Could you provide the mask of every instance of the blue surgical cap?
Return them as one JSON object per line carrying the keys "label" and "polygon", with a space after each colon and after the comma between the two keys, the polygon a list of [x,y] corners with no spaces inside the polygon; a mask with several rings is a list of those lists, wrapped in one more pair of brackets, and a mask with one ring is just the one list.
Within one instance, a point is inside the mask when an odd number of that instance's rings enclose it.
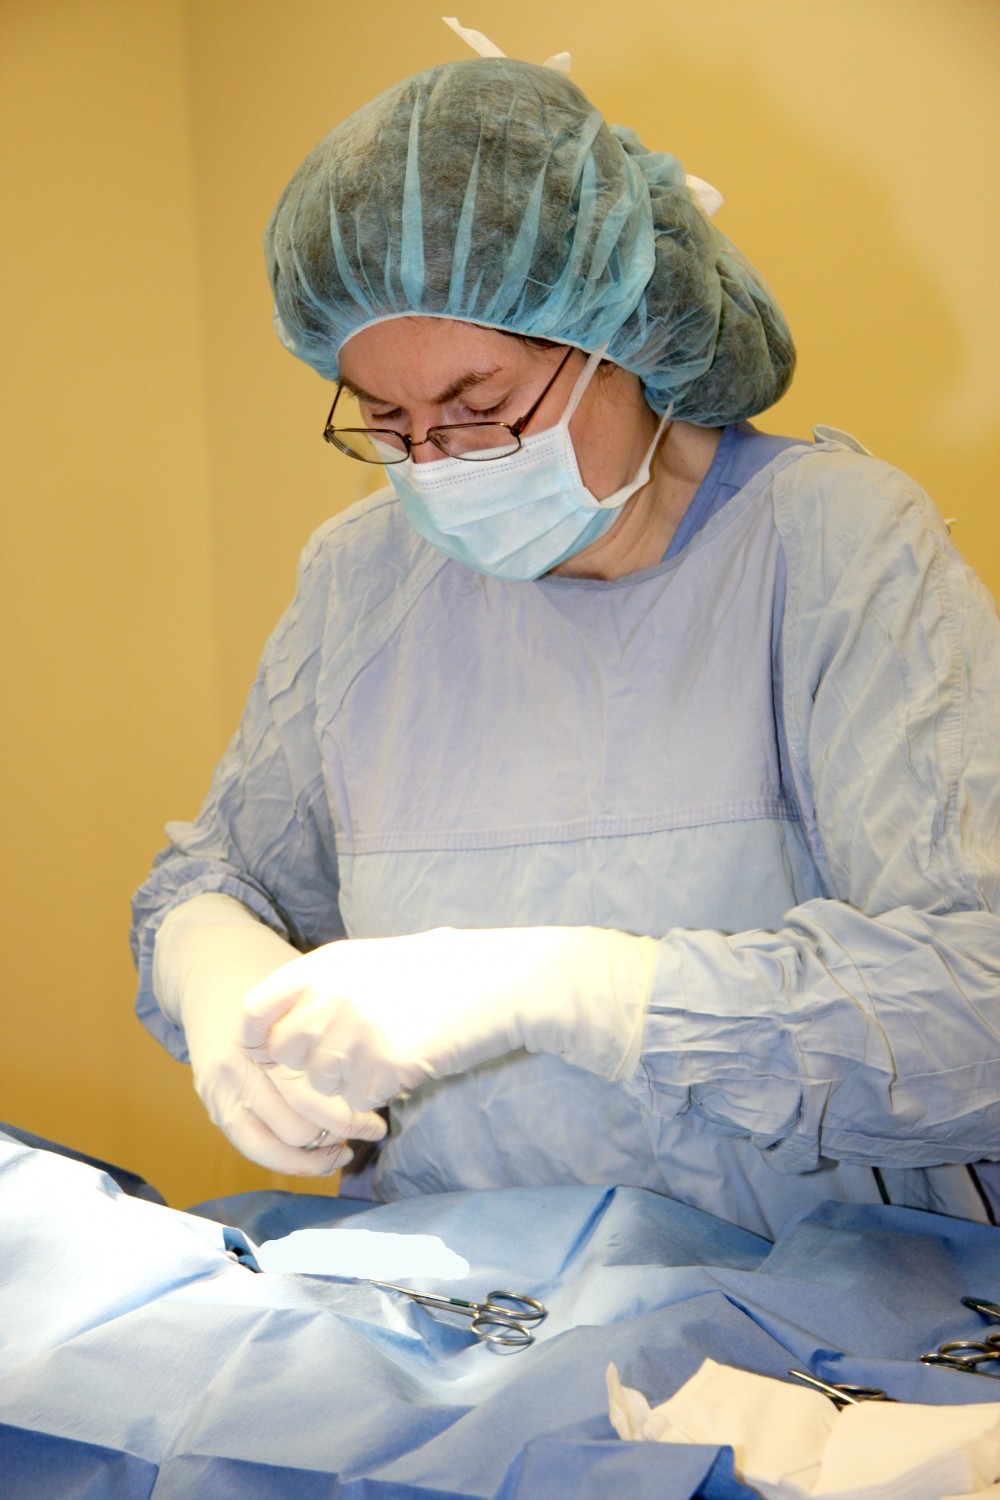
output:
{"label": "blue surgical cap", "polygon": [[632,130],[608,125],[573,82],[554,69],[501,58],[481,58],[434,67],[399,83],[342,122],[310,152],[283,193],[267,226],[265,246],[279,332],[290,350],[328,379],[339,379],[339,353],[348,339],[370,324],[406,314],[450,318],[594,350],[639,376],[650,408],[707,427],[741,420],[765,409],[785,391],[795,366],[792,339],[776,301],[750,264],[701,211],[674,156],[648,151]]}

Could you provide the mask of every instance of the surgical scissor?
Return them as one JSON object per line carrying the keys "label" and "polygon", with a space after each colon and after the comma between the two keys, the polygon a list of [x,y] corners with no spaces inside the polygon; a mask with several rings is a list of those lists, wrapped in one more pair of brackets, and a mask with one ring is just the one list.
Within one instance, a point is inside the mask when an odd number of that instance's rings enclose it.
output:
{"label": "surgical scissor", "polygon": [[369,1283],[381,1289],[401,1294],[433,1310],[457,1313],[471,1319],[470,1329],[474,1336],[485,1343],[510,1347],[525,1347],[534,1341],[533,1329],[547,1317],[547,1310],[541,1302],[529,1296],[502,1289],[489,1292],[486,1301],[475,1302],[451,1296],[423,1291],[384,1281],[373,1280]]}
{"label": "surgical scissor", "polygon": [[[937,1350],[919,1356],[922,1363],[950,1368],[1000,1379],[1000,1331],[986,1335],[982,1340],[960,1339],[947,1341],[941,1344]],[[978,1367],[995,1362],[998,1368],[989,1370]]]}
{"label": "surgical scissor", "polygon": [[889,1396],[880,1388],[861,1385],[829,1383],[807,1372],[796,1369],[789,1369],[789,1374],[815,1387],[829,1398],[839,1410],[848,1405],[859,1404],[869,1401],[892,1402],[896,1399]]}
{"label": "surgical scissor", "polygon": [[[941,1344],[937,1350],[920,1356],[920,1361],[926,1364],[945,1367],[1000,1379],[1000,1331],[984,1335],[982,1340],[964,1339],[949,1340]],[[989,1321],[1000,1322],[1000,1304],[983,1299],[967,1297],[962,1299],[964,1305],[976,1311]],[[997,1369],[980,1369],[981,1364],[997,1364]]]}

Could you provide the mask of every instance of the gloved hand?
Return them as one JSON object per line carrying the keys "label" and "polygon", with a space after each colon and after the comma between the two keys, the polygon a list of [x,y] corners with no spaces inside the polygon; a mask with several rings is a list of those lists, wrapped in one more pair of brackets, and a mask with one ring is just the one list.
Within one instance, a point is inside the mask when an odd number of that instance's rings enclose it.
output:
{"label": "gloved hand", "polygon": [[[355,1114],[343,1100],[318,1094],[302,1077],[259,1066],[240,1049],[244,996],[266,975],[299,957],[298,952],[231,897],[207,892],[170,911],[156,937],[152,980],[158,1003],[165,1014],[185,1031],[196,1089],[211,1118],[244,1155],[273,1170],[298,1175],[324,1175],[349,1162],[353,1154],[343,1143],[347,1137],[375,1140],[385,1134],[385,1124],[377,1114]],[[329,1146],[313,1151],[302,1149],[324,1129],[329,1131]]]}
{"label": "gloved hand", "polygon": [[630,1076],[638,1062],[647,1001],[657,950],[655,939],[595,928],[542,928],[475,930],[438,929],[413,936],[338,941],[299,958],[260,983],[246,1000],[242,1043],[248,1055],[300,1070],[319,1092],[340,1095],[354,1110],[370,1109],[433,1078],[463,1071],[519,1048],[560,1055],[573,1064],[610,1079]]}

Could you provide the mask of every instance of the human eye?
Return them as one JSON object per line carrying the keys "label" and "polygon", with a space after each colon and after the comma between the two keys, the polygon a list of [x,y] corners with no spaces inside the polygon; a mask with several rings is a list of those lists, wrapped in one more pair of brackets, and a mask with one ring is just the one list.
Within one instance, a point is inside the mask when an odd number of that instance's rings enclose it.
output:
{"label": "human eye", "polygon": [[450,422],[487,422],[500,419],[503,415],[508,414],[516,394],[516,390],[509,388],[506,381],[498,392],[499,382],[492,382],[492,388],[477,392],[470,391],[454,403],[448,417]]}
{"label": "human eye", "polygon": [[390,407],[380,408],[366,401],[359,403],[362,419],[365,425],[371,427],[392,427],[397,426],[405,421],[405,414],[397,407]]}
{"label": "human eye", "polygon": [[507,397],[488,407],[479,407],[465,406],[466,420],[475,421],[488,421],[498,417],[506,410],[509,403]]}

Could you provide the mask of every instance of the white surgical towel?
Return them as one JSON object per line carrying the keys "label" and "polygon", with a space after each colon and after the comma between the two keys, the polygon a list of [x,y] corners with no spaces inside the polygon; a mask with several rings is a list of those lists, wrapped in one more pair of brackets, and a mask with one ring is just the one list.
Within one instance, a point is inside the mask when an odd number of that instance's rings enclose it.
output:
{"label": "white surgical towel", "polygon": [[669,1400],[653,1409],[641,1394],[622,1385],[614,1364],[607,1371],[610,1417],[619,1436],[626,1439],[731,1446],[738,1475],[768,1500],[936,1500],[983,1495],[1000,1477],[1000,1403],[945,1407],[871,1401],[837,1410],[826,1396],[800,1386],[705,1361],[693,1377]]}

